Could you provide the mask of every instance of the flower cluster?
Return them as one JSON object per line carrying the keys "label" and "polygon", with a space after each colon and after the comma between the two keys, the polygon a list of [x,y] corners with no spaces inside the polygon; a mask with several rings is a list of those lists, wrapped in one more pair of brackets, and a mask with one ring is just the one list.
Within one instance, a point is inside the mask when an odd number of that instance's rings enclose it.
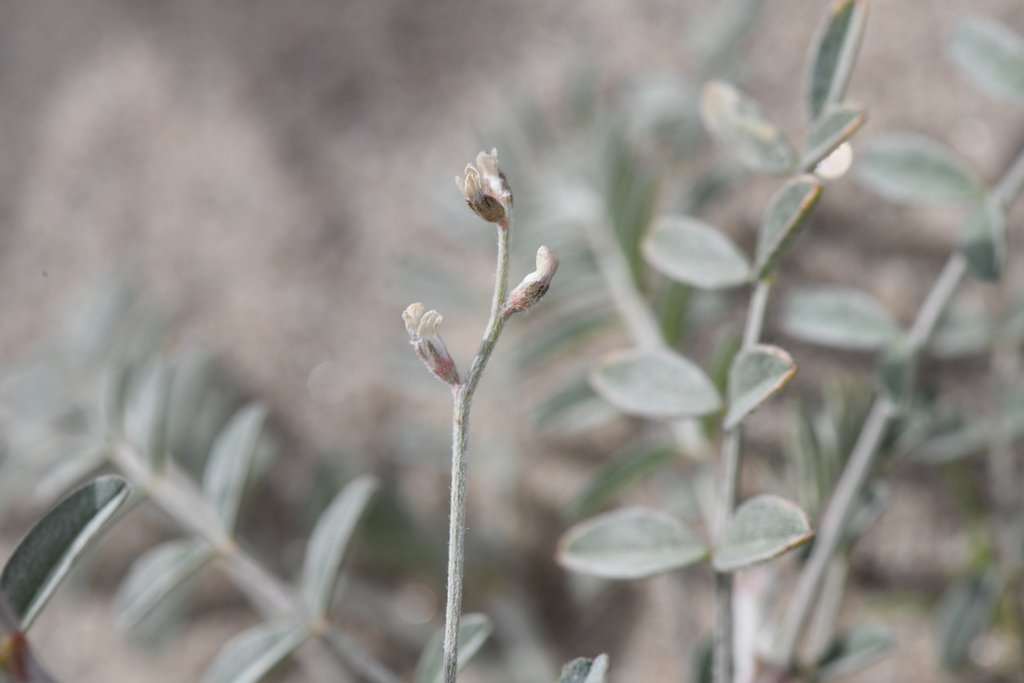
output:
{"label": "flower cluster", "polygon": [[464,196],[467,204],[475,213],[488,222],[506,224],[512,209],[512,196],[511,189],[497,162],[496,148],[489,153],[481,151],[476,158],[476,165],[468,164],[465,170],[465,178],[455,177],[456,185]]}

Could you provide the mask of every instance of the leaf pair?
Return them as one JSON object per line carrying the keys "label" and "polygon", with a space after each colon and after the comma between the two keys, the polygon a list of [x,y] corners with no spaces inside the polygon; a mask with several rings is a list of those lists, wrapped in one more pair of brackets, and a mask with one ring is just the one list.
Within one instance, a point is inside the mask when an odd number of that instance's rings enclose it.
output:
{"label": "leaf pair", "polygon": [[805,220],[820,195],[821,184],[813,177],[804,175],[790,180],[771,199],[759,232],[753,266],[741,250],[722,232],[696,219],[682,216],[668,216],[657,219],[642,244],[643,253],[650,265],[660,272],[676,281],[704,289],[727,288],[766,278],[773,272],[782,254],[804,225]]}
{"label": "leaf pair", "polygon": [[[698,367],[683,356],[667,350],[648,351],[628,350],[609,355],[592,375],[592,383],[596,391],[614,405],[628,414],[657,419],[696,417],[717,411],[721,406],[721,399],[715,386]],[[724,425],[728,429],[733,428],[751,412],[770,398],[789,382],[796,372],[796,366],[789,354],[775,346],[757,345],[739,353],[734,359],[729,371],[728,386],[729,406]]]}
{"label": "leaf pair", "polygon": [[653,509],[634,507],[606,513],[574,526],[563,537],[559,545],[558,562],[568,569],[608,579],[638,579],[684,568],[710,558],[717,571],[731,572],[774,558],[810,540],[813,534],[806,514],[792,503],[776,496],[762,495],[748,501],[739,507],[726,526],[718,547],[713,553],[696,534],[674,517]]}
{"label": "leaf pair", "polygon": [[866,20],[866,2],[862,0],[840,0],[832,8],[815,43],[806,84],[806,99],[811,126],[802,155],[799,159],[793,146],[757,103],[731,85],[720,82],[709,82],[702,95],[701,110],[704,123],[710,133],[752,171],[776,175],[790,174],[799,169],[810,170],[853,135],[864,123],[865,115],[862,109],[842,102],[850,78]]}

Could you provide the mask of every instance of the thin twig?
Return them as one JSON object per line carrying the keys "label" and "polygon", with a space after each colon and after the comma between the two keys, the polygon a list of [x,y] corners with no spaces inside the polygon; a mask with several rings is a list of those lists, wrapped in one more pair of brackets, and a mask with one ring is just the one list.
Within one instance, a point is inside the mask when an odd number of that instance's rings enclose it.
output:
{"label": "thin twig", "polygon": [[[878,396],[874,402],[824,514],[810,555],[801,573],[785,614],[773,648],[772,659],[780,666],[788,666],[794,661],[798,644],[805,628],[831,559],[840,545],[849,513],[872,468],[879,446],[889,424],[898,411],[885,396]],[[967,271],[967,262],[958,250],[953,252],[925,299],[908,336],[908,340],[912,347],[919,350],[924,348]],[[1016,158],[993,191],[993,196],[1006,207],[1024,186],[1024,150]]]}
{"label": "thin twig", "polygon": [[447,590],[442,668],[445,683],[455,683],[457,672],[458,634],[463,590],[468,438],[469,419],[474,393],[504,325],[504,319],[501,313],[508,296],[509,260],[509,235],[511,220],[511,216],[497,224],[498,249],[495,286],[493,295],[490,319],[476,355],[465,381],[453,387],[453,436]]}

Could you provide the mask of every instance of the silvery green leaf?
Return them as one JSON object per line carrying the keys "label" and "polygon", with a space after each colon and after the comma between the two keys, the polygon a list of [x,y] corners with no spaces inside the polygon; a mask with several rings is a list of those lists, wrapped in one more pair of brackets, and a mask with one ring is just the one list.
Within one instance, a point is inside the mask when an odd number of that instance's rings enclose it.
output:
{"label": "silvery green leaf", "polygon": [[972,274],[980,280],[991,282],[999,280],[1004,269],[1006,258],[1006,243],[1005,210],[1001,202],[993,197],[988,197],[971,212],[962,234],[960,247]]}
{"label": "silvery green leaf", "polygon": [[713,289],[737,286],[750,280],[750,265],[743,253],[724,233],[696,219],[683,216],[664,216],[657,219],[642,243],[642,250],[649,264],[660,272],[676,281],[704,289]]}
{"label": "silvery green leaf", "polygon": [[785,135],[771,122],[754,101],[730,84],[720,81],[711,81],[705,85],[701,99],[701,113],[703,121],[710,134],[724,146],[746,167],[756,172],[779,175],[791,173],[796,165],[796,153]]}
{"label": "silvery green leaf", "polygon": [[558,679],[558,683],[605,683],[606,681],[609,659],[605,653],[593,659],[581,657],[574,660],[564,666]]}
{"label": "silvery green leaf", "polygon": [[133,377],[135,383],[126,407],[125,420],[125,432],[128,442],[134,447],[148,460],[155,471],[160,471],[166,459],[167,435],[169,424],[167,411],[171,389],[173,374],[171,370],[165,363],[158,361],[146,366]]}
{"label": "silvery green leaf", "polygon": [[808,134],[801,163],[801,168],[811,171],[824,159],[855,134],[867,120],[866,114],[861,107],[850,105],[837,105],[824,111],[814,123]]}
{"label": "silvery green leaf", "polygon": [[251,404],[240,409],[222,430],[213,445],[204,473],[202,489],[204,496],[212,503],[228,531],[234,529],[266,412],[262,406]]}
{"label": "silvery green leaf", "polygon": [[142,620],[162,600],[196,574],[214,558],[214,551],[204,543],[188,540],[166,542],[149,550],[136,560],[118,592],[115,605],[118,622],[126,630],[130,629]]}
{"label": "silvery green leaf", "polygon": [[239,633],[226,643],[202,676],[201,683],[256,683],[282,662],[300,646],[310,635],[307,627],[286,621],[263,623]]}
{"label": "silvery green leaf", "polygon": [[807,82],[807,102],[811,121],[818,119],[829,105],[839,102],[844,95],[851,75],[866,21],[867,3],[863,0],[840,0],[833,4],[816,41]]}
{"label": "silvery green leaf", "polygon": [[791,336],[807,342],[844,349],[859,350],[874,350],[882,347],[894,340],[901,334],[900,328],[886,309],[878,302],[864,292],[842,287],[825,287],[812,291],[797,292],[788,299],[782,315],[782,327]]}
{"label": "silvery green leaf", "polygon": [[787,182],[771,199],[759,231],[757,245],[754,271],[757,278],[764,278],[774,270],[780,256],[802,228],[806,218],[820,196],[821,184],[811,176],[803,175]]}
{"label": "silvery green leaf", "polygon": [[781,390],[796,375],[797,367],[791,356],[781,348],[767,345],[757,345],[741,351],[736,357],[729,372],[728,385],[729,408],[723,423],[726,429],[731,429],[740,423],[746,416]]}
{"label": "silvery green leaf", "polygon": [[[460,618],[458,641],[457,668],[461,670],[479,650],[492,632],[492,626],[489,618],[482,614],[473,613],[464,615]],[[442,628],[433,635],[423,651],[416,668],[415,683],[441,683],[442,677],[444,632]]]}
{"label": "silvery green leaf", "polygon": [[809,541],[813,534],[807,514],[793,503],[774,495],[761,495],[747,501],[740,506],[726,525],[718,546],[714,552],[712,560],[715,569],[721,572],[732,572],[777,557]]}
{"label": "silvery green leaf", "polygon": [[629,414],[658,419],[700,416],[714,412],[721,407],[721,399],[717,390],[701,369],[684,357],[666,350],[627,350],[608,354],[591,375],[591,384],[596,392],[616,407]]}
{"label": "silvery green leaf", "polygon": [[953,672],[960,669],[968,662],[972,643],[988,629],[997,608],[1004,583],[994,567],[982,573],[972,575],[958,581],[946,593],[939,606],[936,621],[939,655],[942,666]]}
{"label": "silvery green leaf", "polygon": [[76,562],[98,536],[129,495],[128,481],[116,476],[105,476],[96,479],[69,495],[39,521],[17,547],[0,575],[0,589],[7,597],[24,630],[29,627]]}
{"label": "silvery green leaf", "polygon": [[855,625],[836,637],[820,657],[816,665],[815,680],[826,681],[857,671],[879,660],[894,648],[895,640],[890,630],[880,624],[867,623]]}
{"label": "silvery green leaf", "polygon": [[860,154],[857,169],[860,180],[873,191],[891,200],[915,204],[974,204],[984,197],[985,189],[982,183],[962,159],[943,144],[929,137],[915,133],[893,133],[874,139]]}
{"label": "silvery green leaf", "polygon": [[562,566],[570,570],[597,577],[612,579],[639,579],[687,567],[708,558],[708,549],[697,536],[677,519],[657,510],[635,507],[605,513],[575,525],[565,533],[559,543],[557,559]]}
{"label": "silvery green leaf", "polygon": [[972,18],[961,24],[950,45],[950,52],[954,62],[967,77],[980,87],[995,96],[1018,103],[1024,103],[1024,39],[1002,24],[986,19]]}
{"label": "silvery green leaf", "polygon": [[302,571],[301,590],[307,605],[314,614],[321,615],[327,613],[347,546],[356,526],[378,486],[376,479],[367,474],[350,481],[336,496],[317,521],[308,545]]}

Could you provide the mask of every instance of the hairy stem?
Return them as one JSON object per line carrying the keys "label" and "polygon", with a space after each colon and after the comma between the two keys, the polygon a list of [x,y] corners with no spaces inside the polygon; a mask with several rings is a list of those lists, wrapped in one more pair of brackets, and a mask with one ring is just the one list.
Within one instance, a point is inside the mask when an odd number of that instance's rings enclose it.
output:
{"label": "hairy stem", "polygon": [[[831,559],[839,548],[849,513],[868,476],[889,423],[898,411],[885,397],[879,396],[874,402],[824,514],[810,555],[800,575],[776,638],[773,655],[776,665],[789,666],[794,661],[798,645],[812,610]],[[926,297],[909,333],[909,343],[919,351],[925,346],[967,271],[967,263],[959,251],[954,251]],[[992,195],[1006,207],[1024,187],[1024,150],[1015,159],[993,191]]]}
{"label": "hairy stem", "polygon": [[503,328],[504,322],[501,312],[508,296],[510,219],[497,224],[498,249],[495,286],[493,294],[490,318],[475,358],[463,383],[453,388],[453,433],[447,590],[443,653],[444,683],[455,683],[457,672],[458,633],[461,611],[464,572],[468,434],[469,420],[473,397],[483,372]]}
{"label": "hairy stem", "polygon": [[[334,624],[309,612],[299,595],[240,546],[225,528],[219,518],[193,481],[170,462],[158,473],[152,471],[144,457],[123,442],[113,449],[110,461],[163,511],[192,536],[210,545],[229,578],[246,596],[255,608],[267,618],[288,618],[308,626],[311,635],[323,638],[337,656],[364,680],[370,683],[402,683],[400,679],[363,650]],[[308,652],[298,651],[304,665],[320,680],[348,680],[338,665],[335,657],[317,640],[307,644]],[[346,643],[348,647],[338,647],[339,642]]]}
{"label": "hairy stem", "polygon": [[[733,680],[734,658],[733,577],[731,573],[715,572],[715,615],[713,666],[715,683],[729,683]],[[723,440],[721,462],[721,477],[717,501],[715,536],[720,540],[737,504],[741,465],[742,437],[742,425],[737,425],[726,431]],[[767,302],[771,286],[769,280],[759,280],[751,295],[741,350],[746,350],[758,343],[762,332]]]}

